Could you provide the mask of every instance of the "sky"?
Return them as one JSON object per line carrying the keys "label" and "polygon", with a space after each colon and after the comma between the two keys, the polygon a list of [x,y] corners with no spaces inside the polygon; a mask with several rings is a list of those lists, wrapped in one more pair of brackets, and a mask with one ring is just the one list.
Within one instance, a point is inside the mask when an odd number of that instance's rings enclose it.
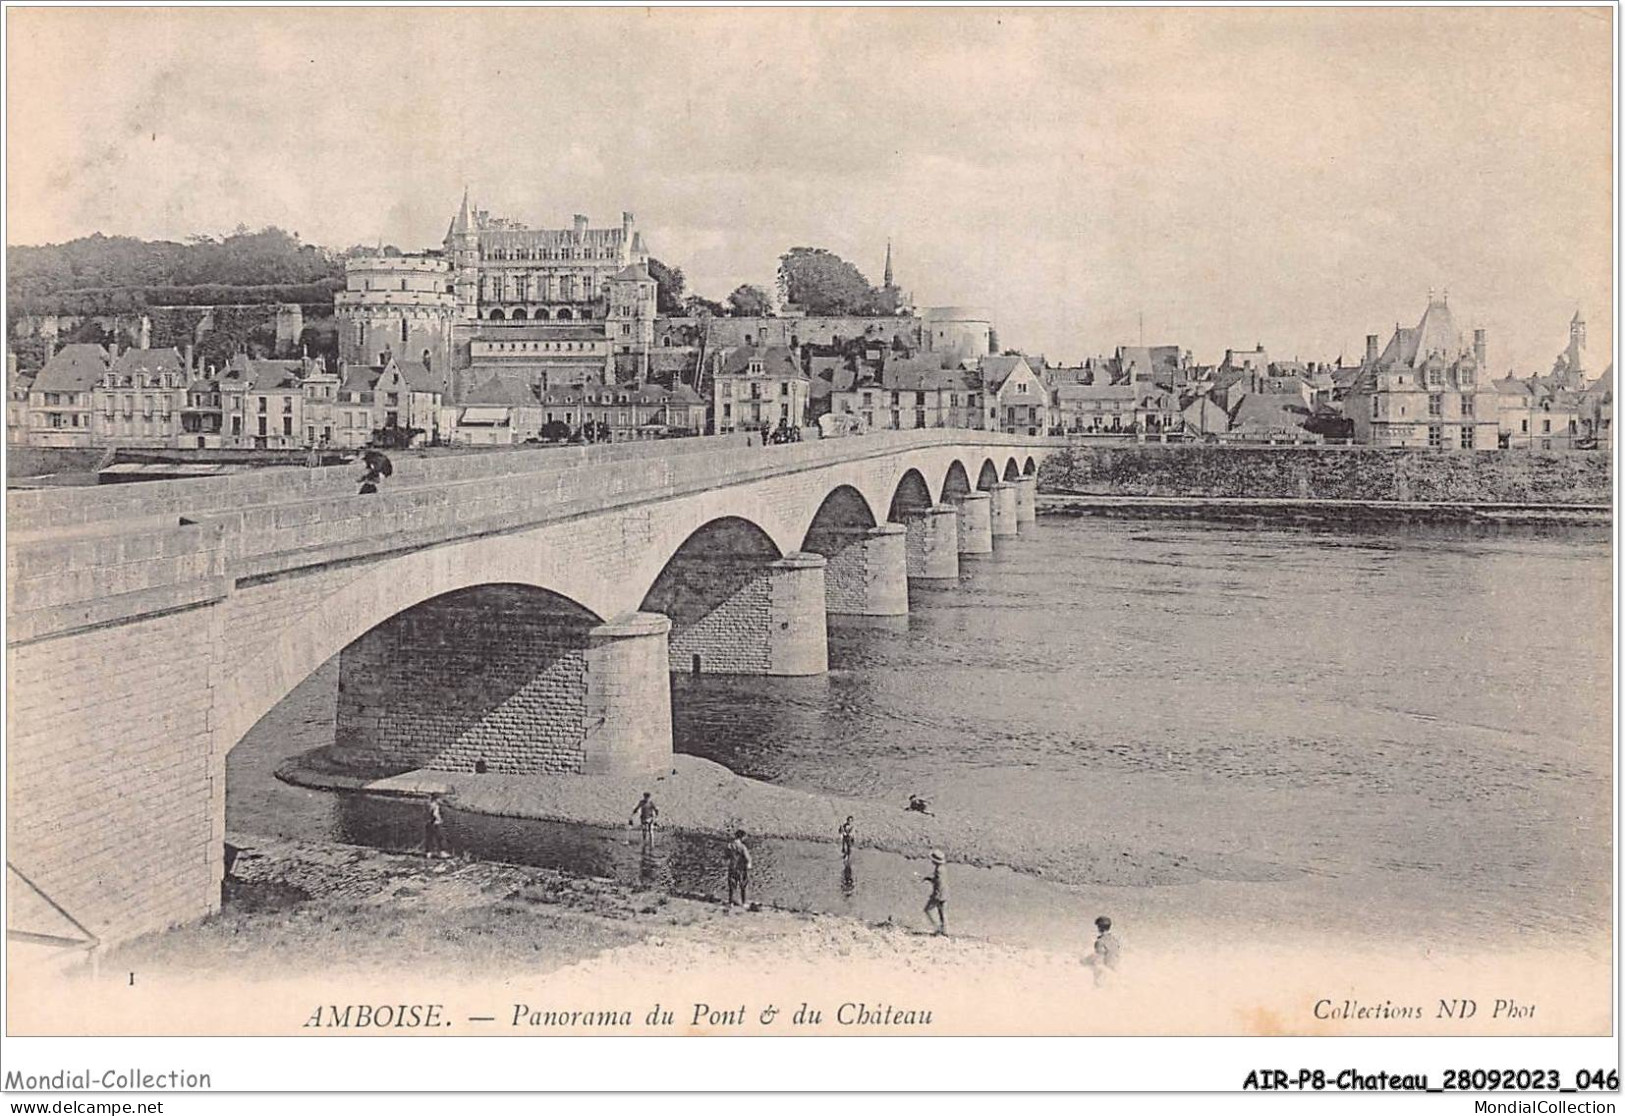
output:
{"label": "sky", "polygon": [[898,281],[922,305],[981,305],[993,313],[1001,344],[1069,363],[1124,343],[1179,344],[1206,362],[1261,342],[1274,358],[1359,360],[1365,335],[1417,324],[1431,289],[1447,290],[1459,326],[1487,328],[1494,374],[1548,371],[1577,309],[1588,319],[1590,370],[1599,373],[1612,351],[1612,11],[1606,8],[1124,9],[11,9],[7,10],[7,245],[55,242],[95,232],[167,239],[275,224],[330,248],[382,241],[410,250],[440,244],[466,184],[478,206],[536,227],[566,227],[575,212],[608,226],[632,210],[654,256],[686,272],[690,290],[719,300],[742,281],[772,287],[779,255],[793,245],[823,246],[855,262],[878,286],[889,237]]}

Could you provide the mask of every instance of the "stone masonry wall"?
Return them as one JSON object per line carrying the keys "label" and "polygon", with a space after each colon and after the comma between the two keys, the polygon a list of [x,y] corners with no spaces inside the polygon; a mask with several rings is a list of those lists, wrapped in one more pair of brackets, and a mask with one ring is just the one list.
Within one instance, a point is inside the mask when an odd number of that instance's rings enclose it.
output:
{"label": "stone masonry wall", "polygon": [[[217,637],[212,605],[199,605],[137,621],[110,624],[7,648],[8,860],[70,914],[104,940],[117,941],[207,914],[218,894],[217,866],[222,855],[212,809],[223,793],[223,771],[211,763],[211,649]],[[12,879],[13,923],[19,930],[37,929],[15,921],[23,910],[41,911]]]}
{"label": "stone masonry wall", "polygon": [[542,595],[511,587],[484,587],[425,602],[379,626],[346,648],[341,657],[335,756],[346,763],[390,772],[422,767],[469,772],[483,759],[491,771],[514,773],[578,773],[582,767],[586,717],[586,633],[593,621]]}
{"label": "stone masonry wall", "polygon": [[695,656],[699,656],[699,673],[767,674],[771,664],[768,631],[770,608],[770,578],[768,569],[762,566],[741,577],[739,570],[722,566],[711,569],[699,565],[685,573],[690,586],[706,583],[712,590],[707,596],[725,595],[710,610],[699,615],[683,615],[683,609],[672,615],[673,627],[668,641],[671,670],[685,674],[693,670]]}
{"label": "stone masonry wall", "polygon": [[1543,453],[1520,450],[1462,452],[1360,448],[1287,448],[1180,446],[1135,446],[1127,447],[1076,447],[1048,457],[1038,471],[1042,491],[1107,495],[1323,499],[1444,502],[1573,503],[1608,505],[1611,500],[1611,463],[1609,454],[1593,452]]}

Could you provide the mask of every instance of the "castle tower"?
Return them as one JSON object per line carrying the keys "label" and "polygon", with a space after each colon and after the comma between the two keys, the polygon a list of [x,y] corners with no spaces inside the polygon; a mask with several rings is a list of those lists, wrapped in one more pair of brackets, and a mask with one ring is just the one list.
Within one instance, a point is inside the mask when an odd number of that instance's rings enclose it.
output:
{"label": "castle tower", "polygon": [[[338,320],[340,362],[378,364],[387,352],[406,370],[411,366],[413,382],[433,381],[450,398],[453,328],[461,310],[454,294],[447,290],[452,268],[446,260],[425,255],[353,258],[346,263],[346,289],[335,295],[335,314]],[[426,367],[428,376],[420,379],[415,371]]]}
{"label": "castle tower", "polygon": [[608,311],[606,324],[612,349],[616,353],[642,353],[645,366],[640,372],[640,379],[647,379],[647,356],[654,343],[654,326],[657,302],[657,284],[641,260],[629,265],[610,279]]}
{"label": "castle tower", "polygon": [[443,245],[446,258],[450,265],[450,280],[458,317],[471,320],[478,318],[479,287],[479,239],[477,223],[471,216],[468,189],[466,185],[460,207],[450,225]]}

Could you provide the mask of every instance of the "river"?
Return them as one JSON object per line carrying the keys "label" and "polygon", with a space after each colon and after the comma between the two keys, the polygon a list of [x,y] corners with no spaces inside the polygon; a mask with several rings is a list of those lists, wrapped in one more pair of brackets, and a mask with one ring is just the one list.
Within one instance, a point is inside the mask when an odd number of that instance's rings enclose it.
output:
{"label": "river", "polygon": [[[831,623],[829,675],[805,680],[673,676],[675,747],[774,784],[901,803],[918,792],[936,813],[987,817],[1048,852],[1048,879],[997,869],[957,869],[954,909],[995,934],[1041,938],[1053,918],[1077,919],[1106,901],[1144,917],[1183,904],[1209,916],[1366,933],[1505,943],[1535,935],[1594,939],[1611,928],[1611,572],[1607,530],[1420,527],[1359,531],[1048,517],[1018,542],[966,565],[959,585],[914,590],[907,620]],[[331,741],[335,676],[331,664],[265,718],[228,757],[228,827],[234,831],[410,847],[420,834],[420,807],[295,789],[271,777],[282,757]],[[654,856],[641,856],[618,831],[462,817],[460,839],[480,854],[704,891],[717,863],[708,838],[667,838]],[[824,845],[763,842],[765,899],[880,918],[904,908],[874,895],[919,891],[905,859],[864,849],[857,882],[841,882]],[[1186,886],[1131,888],[1149,857],[1167,865]],[[1127,850],[1102,864],[1101,846]]]}

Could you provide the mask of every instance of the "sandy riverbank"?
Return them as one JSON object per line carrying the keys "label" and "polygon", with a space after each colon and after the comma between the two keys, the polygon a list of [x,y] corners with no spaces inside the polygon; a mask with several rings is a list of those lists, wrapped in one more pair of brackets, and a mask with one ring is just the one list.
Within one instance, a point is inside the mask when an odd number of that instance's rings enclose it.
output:
{"label": "sandy riverbank", "polygon": [[653,777],[474,774],[420,770],[372,779],[333,766],[323,748],[283,764],[276,776],[295,785],[317,789],[415,797],[444,793],[450,809],[482,814],[613,827],[627,826],[632,809],[646,790],[654,796],[662,828],[722,836],[742,827],[749,835],[834,843],[844,818],[853,816],[859,846],[923,858],[931,848],[941,848],[953,863],[1013,869],[1055,881],[1118,887],[1193,883],[1205,879],[1266,881],[1286,876],[1270,864],[1238,855],[1170,853],[1156,848],[1148,834],[1122,824],[1117,815],[1090,803],[1064,815],[992,818],[938,803],[929,815],[908,811],[903,805],[803,791],[739,776],[719,764],[689,755],[675,755],[671,772]]}
{"label": "sandy riverbank", "polygon": [[[60,979],[13,974],[10,1024],[15,1033],[193,1034],[309,1034],[308,1022],[324,1005],[439,1004],[440,1034],[1490,1034],[1605,1033],[1610,1011],[1606,963],[1573,951],[1526,948],[1446,956],[1397,940],[1351,951],[1304,939],[1232,939],[1159,948],[1128,940],[1122,968],[1099,987],[1076,951],[1021,948],[969,938],[936,938],[904,928],[774,910],[749,912],[544,870],[233,835],[244,847],[222,912],[208,920],[128,944],[103,959],[98,980],[81,975],[66,996]],[[1440,1019],[1439,999],[1476,999],[1470,1020]],[[820,1023],[795,1026],[789,1018],[803,1004],[821,1013]],[[649,1025],[648,1012],[656,1002],[673,1013],[671,1024]],[[696,1014],[701,1003],[739,1020]],[[544,1013],[589,1012],[588,1022]]]}

